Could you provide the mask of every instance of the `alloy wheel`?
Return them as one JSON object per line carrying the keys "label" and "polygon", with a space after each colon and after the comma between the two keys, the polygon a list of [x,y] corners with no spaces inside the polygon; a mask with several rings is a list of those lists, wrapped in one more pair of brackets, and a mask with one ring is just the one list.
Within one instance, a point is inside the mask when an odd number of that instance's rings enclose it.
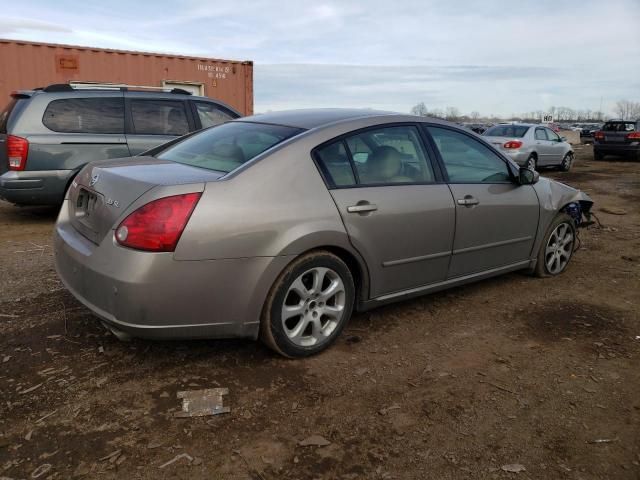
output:
{"label": "alloy wheel", "polygon": [[545,262],[547,270],[550,274],[555,275],[563,271],[566,267],[570,259],[573,252],[574,238],[573,230],[568,223],[564,222],[556,226],[547,243],[545,250]]}
{"label": "alloy wheel", "polygon": [[563,159],[561,166],[562,171],[568,171],[570,168],[572,164],[573,160],[573,155],[569,153],[567,153]]}
{"label": "alloy wheel", "polygon": [[536,161],[534,157],[532,156],[530,156],[527,160],[525,167],[531,170],[535,170],[536,168]]}
{"label": "alloy wheel", "polygon": [[343,281],[337,273],[331,269],[323,267],[314,267],[297,277],[291,284],[284,298],[282,309],[281,318],[284,331],[289,340],[298,346],[307,347],[320,344],[328,339],[340,323],[345,312],[346,300],[346,293]]}

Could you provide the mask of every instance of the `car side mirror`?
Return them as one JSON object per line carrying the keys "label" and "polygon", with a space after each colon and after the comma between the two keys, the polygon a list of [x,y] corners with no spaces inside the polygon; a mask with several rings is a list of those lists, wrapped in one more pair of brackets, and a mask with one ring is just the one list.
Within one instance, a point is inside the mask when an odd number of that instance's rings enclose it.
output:
{"label": "car side mirror", "polygon": [[566,142],[567,140],[567,138],[563,136],[562,138],[561,136],[559,141],[562,142]]}
{"label": "car side mirror", "polygon": [[522,166],[519,170],[519,176],[518,178],[520,185],[531,185],[537,183],[539,179],[539,173],[536,171]]}

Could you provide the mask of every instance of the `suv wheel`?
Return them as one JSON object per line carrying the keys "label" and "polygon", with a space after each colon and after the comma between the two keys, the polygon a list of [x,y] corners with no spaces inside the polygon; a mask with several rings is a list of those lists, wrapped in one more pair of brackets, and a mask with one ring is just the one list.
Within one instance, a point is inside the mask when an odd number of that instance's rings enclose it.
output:
{"label": "suv wheel", "polygon": [[338,257],[327,251],[315,251],[302,256],[287,266],[273,286],[265,304],[261,321],[261,338],[265,344],[282,355],[292,358],[309,356],[321,352],[334,342],[350,318],[353,308],[355,296],[355,289],[353,277],[347,265]]}
{"label": "suv wheel", "polygon": [[603,156],[602,153],[594,149],[594,160],[599,161],[599,160],[603,160]]}

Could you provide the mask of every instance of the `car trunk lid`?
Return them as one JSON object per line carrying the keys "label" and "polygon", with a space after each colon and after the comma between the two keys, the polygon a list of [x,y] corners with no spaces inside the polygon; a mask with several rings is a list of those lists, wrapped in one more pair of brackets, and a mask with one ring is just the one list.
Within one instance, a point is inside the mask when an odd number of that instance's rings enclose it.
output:
{"label": "car trunk lid", "polygon": [[504,148],[504,144],[510,141],[522,141],[522,138],[514,137],[508,137],[488,136],[483,137],[491,144],[496,148],[500,150],[507,150]]}
{"label": "car trunk lid", "polygon": [[69,192],[68,205],[72,225],[79,233],[98,245],[109,232],[117,227],[117,222],[132,204],[148,191],[155,187],[207,182],[219,179],[223,173],[156,159],[152,157],[137,157],[129,159],[122,159],[90,164],[82,170],[74,180]]}

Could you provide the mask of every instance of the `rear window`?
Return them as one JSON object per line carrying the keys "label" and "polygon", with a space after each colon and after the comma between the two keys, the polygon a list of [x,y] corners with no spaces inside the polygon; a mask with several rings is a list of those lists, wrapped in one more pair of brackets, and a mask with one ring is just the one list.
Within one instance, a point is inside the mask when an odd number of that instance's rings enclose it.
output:
{"label": "rear window", "polygon": [[13,112],[20,109],[15,107],[17,107],[19,103],[24,103],[24,98],[17,98],[13,97],[10,101],[0,113],[0,133],[7,133],[8,124]]}
{"label": "rear window", "polygon": [[297,128],[266,124],[246,122],[229,122],[197,133],[176,144],[171,146],[157,155],[159,159],[172,161],[188,165],[227,173],[281,142],[296,135],[303,130]]}
{"label": "rear window", "polygon": [[625,132],[636,131],[636,126],[635,122],[606,122],[602,128],[603,131],[614,132]]}
{"label": "rear window", "polygon": [[508,125],[498,125],[500,126],[495,126],[487,130],[484,134],[484,136],[505,137],[512,137],[519,138],[524,137],[530,127],[526,126]]}
{"label": "rear window", "polygon": [[48,128],[56,132],[67,133],[112,134],[124,134],[124,102],[122,98],[110,97],[102,98],[74,98],[55,100],[50,102],[45,111],[43,118],[43,124]]}

